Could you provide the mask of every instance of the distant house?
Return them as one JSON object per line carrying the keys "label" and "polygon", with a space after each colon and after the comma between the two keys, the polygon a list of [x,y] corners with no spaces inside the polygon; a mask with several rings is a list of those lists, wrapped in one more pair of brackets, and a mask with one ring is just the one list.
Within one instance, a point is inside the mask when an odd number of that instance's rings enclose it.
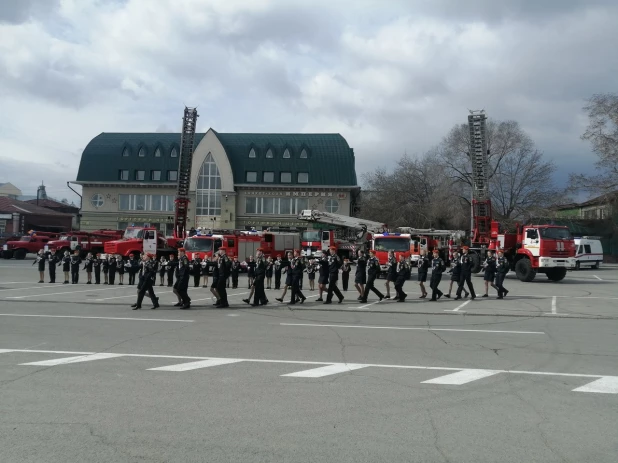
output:
{"label": "distant house", "polygon": [[78,224],[79,224],[78,218],[79,216],[79,207],[63,202],[58,201],[48,198],[44,199],[38,199],[40,200],[33,199],[25,201],[25,202],[57,212],[67,214],[71,214],[73,217],[73,221],[72,226],[75,230],[79,228]]}
{"label": "distant house", "polygon": [[555,218],[562,218],[598,220],[606,219],[610,217],[618,204],[618,191],[596,197],[581,203],[573,203],[567,204],[554,208]]}
{"label": "distant house", "polygon": [[18,199],[18,197],[22,195],[22,191],[10,183],[0,183],[0,197],[7,197],[13,199]]}
{"label": "distant house", "polygon": [[4,197],[0,196],[0,234],[16,235],[25,234],[30,230],[62,232],[72,230],[73,215],[59,212],[27,202],[23,202],[6,196]]}

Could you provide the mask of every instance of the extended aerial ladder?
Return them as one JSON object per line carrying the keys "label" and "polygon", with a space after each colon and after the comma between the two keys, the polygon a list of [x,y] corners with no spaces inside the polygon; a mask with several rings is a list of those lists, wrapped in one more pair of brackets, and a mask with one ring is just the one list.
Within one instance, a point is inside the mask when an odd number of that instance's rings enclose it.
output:
{"label": "extended aerial ladder", "polygon": [[387,225],[381,223],[353,217],[315,210],[302,210],[298,216],[298,219],[310,222],[321,223],[349,229],[357,230],[356,239],[363,240],[368,233],[379,233],[388,231]]}
{"label": "extended aerial ladder", "polygon": [[180,153],[178,174],[177,195],[175,200],[176,208],[175,213],[174,232],[173,237],[179,239],[184,239],[186,236],[188,208],[189,202],[189,194],[192,160],[193,156],[196,126],[196,121],[199,116],[196,108],[191,108],[185,107],[182,127]]}

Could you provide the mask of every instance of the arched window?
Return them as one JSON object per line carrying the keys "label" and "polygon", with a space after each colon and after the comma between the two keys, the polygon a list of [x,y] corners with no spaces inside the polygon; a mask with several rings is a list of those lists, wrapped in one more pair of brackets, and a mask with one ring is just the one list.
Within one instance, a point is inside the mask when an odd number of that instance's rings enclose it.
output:
{"label": "arched window", "polygon": [[174,157],[178,157],[178,152],[176,148],[177,147],[173,147],[171,151],[170,156],[174,158]]}
{"label": "arched window", "polygon": [[268,158],[274,158],[274,154],[272,149],[270,148],[269,148],[266,153],[265,157]]}
{"label": "arched window", "polygon": [[161,157],[161,151],[159,147],[157,147],[154,154],[155,157]]}
{"label": "arched window", "polygon": [[130,155],[130,151],[128,147],[125,147],[122,153],[122,156],[125,157],[129,157]]}
{"label": "arched window", "polygon": [[299,157],[302,159],[304,159],[308,158],[308,154],[306,149],[304,147],[301,152]]}
{"label": "arched window", "polygon": [[202,165],[197,179],[196,196],[196,216],[217,216],[221,215],[221,180],[219,171],[215,161],[211,153],[208,153]]}
{"label": "arched window", "polygon": [[286,148],[283,154],[283,158],[286,159],[287,159],[291,158],[291,154],[288,148]]}
{"label": "arched window", "polygon": [[139,148],[138,157],[145,157],[146,155],[146,151],[144,147]]}
{"label": "arched window", "polygon": [[256,157],[256,152],[254,148],[251,148],[250,152],[249,153],[249,158],[256,158],[257,156]]}

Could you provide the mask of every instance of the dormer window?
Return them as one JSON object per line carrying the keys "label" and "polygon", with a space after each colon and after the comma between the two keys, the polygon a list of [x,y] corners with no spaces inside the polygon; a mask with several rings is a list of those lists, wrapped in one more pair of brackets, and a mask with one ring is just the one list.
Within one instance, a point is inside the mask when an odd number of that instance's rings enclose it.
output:
{"label": "dormer window", "polygon": [[130,155],[130,151],[128,147],[125,147],[122,153],[122,156],[125,157],[129,157]]}
{"label": "dormer window", "polygon": [[255,158],[257,157],[256,152],[254,148],[251,148],[250,152],[249,153],[249,158]]}
{"label": "dormer window", "polygon": [[283,158],[286,159],[287,159],[291,158],[291,154],[289,150],[289,149],[286,148],[283,154]]}
{"label": "dormer window", "polygon": [[146,151],[144,147],[141,147],[138,153],[138,157],[145,157],[146,155]]}
{"label": "dormer window", "polygon": [[266,153],[266,158],[274,158],[274,154],[271,148],[269,148]]}
{"label": "dormer window", "polygon": [[304,148],[303,148],[300,154],[300,158],[303,159],[304,159],[308,158],[308,154],[306,149]]}
{"label": "dormer window", "polygon": [[176,147],[172,148],[172,150],[170,154],[170,156],[174,158],[177,157],[178,157],[178,153],[176,148],[174,148]]}
{"label": "dormer window", "polygon": [[154,154],[155,157],[161,157],[161,152],[160,148],[157,147]]}

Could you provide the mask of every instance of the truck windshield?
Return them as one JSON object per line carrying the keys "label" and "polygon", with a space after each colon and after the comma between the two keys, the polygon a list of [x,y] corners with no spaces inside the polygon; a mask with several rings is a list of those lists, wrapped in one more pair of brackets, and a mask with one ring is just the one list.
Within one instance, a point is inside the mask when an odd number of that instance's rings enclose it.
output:
{"label": "truck windshield", "polygon": [[376,238],[374,242],[374,249],[377,251],[389,251],[404,252],[410,250],[410,242],[409,238],[396,238]]}
{"label": "truck windshield", "polygon": [[29,242],[31,241],[31,237],[29,236],[24,236],[22,237],[21,237],[19,241]]}
{"label": "truck windshield", "polygon": [[184,247],[186,251],[201,252],[209,252],[212,248],[212,244],[213,240],[209,238],[199,238],[194,237],[188,238],[184,241]]}
{"label": "truck windshield", "polygon": [[547,239],[557,239],[568,240],[573,238],[568,228],[541,228],[540,231],[541,237]]}
{"label": "truck windshield", "polygon": [[67,241],[69,240],[69,236],[63,235],[59,237],[59,240],[62,241]]}
{"label": "truck windshield", "polygon": [[131,228],[127,228],[125,232],[124,237],[126,239],[142,239],[143,237],[143,229]]}
{"label": "truck windshield", "polygon": [[321,232],[319,231],[312,230],[310,231],[304,231],[302,234],[302,241],[305,242],[317,241],[321,241]]}

